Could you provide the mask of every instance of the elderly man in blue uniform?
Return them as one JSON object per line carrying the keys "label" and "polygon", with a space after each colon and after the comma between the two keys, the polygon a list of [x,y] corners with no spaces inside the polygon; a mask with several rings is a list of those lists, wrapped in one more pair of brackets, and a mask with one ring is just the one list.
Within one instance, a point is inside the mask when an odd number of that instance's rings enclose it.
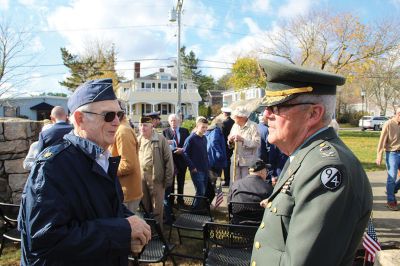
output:
{"label": "elderly man in blue uniform", "polygon": [[345,81],[343,77],[325,72],[266,60],[260,60],[260,69],[266,77],[267,83],[265,102],[269,127],[268,141],[275,145],[289,157],[270,197],[262,204],[265,208],[264,217],[255,237],[252,254],[251,265],[352,265],[356,251],[359,245],[372,209],[372,193],[370,184],[360,162],[342,141],[338,137],[332,128],[328,127],[335,109],[336,85],[343,85]]}
{"label": "elderly man in blue uniform", "polygon": [[120,184],[116,175],[119,163],[119,157],[111,157],[108,148],[114,141],[114,137],[123,115],[113,90],[111,79],[102,79],[87,82],[78,87],[67,103],[72,114],[71,119],[74,125],[74,132],[66,135],[60,144],[46,148],[38,157],[36,163],[31,172],[23,192],[18,222],[18,228],[21,232],[22,244],[21,265],[128,265],[128,255],[133,251],[137,251],[136,245],[144,245],[149,241],[151,234],[149,226],[142,220],[125,208]]}
{"label": "elderly man in blue uniform", "polygon": [[40,131],[37,149],[40,152],[49,146],[56,144],[62,140],[64,135],[69,133],[73,128],[67,121],[67,115],[63,107],[59,106],[55,106],[52,110],[50,115],[52,122],[53,120],[54,125],[48,129],[41,132]]}

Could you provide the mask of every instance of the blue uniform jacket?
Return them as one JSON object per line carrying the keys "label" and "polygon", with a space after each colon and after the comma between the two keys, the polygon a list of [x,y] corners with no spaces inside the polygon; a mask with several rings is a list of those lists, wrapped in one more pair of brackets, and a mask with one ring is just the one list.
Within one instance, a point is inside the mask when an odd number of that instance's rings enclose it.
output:
{"label": "blue uniform jacket", "polygon": [[69,133],[60,144],[46,148],[38,157],[36,163],[29,176],[22,195],[20,212],[18,219],[18,228],[21,232],[22,244],[21,265],[127,265],[130,251],[131,231],[129,223],[124,218],[133,214],[122,205],[122,191],[116,174],[119,163],[119,157],[110,157],[108,175],[95,160],[101,149],[93,143]]}
{"label": "blue uniform jacket", "polygon": [[215,126],[206,131],[205,135],[207,139],[207,151],[209,166],[217,169],[221,169],[226,167],[227,163],[226,150],[224,137],[220,128]]}
{"label": "blue uniform jacket", "polygon": [[58,122],[60,123],[56,123],[50,128],[41,132],[40,131],[37,149],[40,152],[45,149],[45,148],[58,143],[62,141],[64,135],[70,133],[73,128],[73,126],[65,122]]}

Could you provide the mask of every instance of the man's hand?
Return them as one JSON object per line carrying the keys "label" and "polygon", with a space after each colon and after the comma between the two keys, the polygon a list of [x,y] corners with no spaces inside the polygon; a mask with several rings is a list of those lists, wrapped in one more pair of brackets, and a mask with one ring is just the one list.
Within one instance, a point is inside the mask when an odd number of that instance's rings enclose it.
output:
{"label": "man's hand", "polygon": [[145,245],[150,241],[151,237],[151,229],[149,225],[142,219],[137,216],[134,215],[127,218],[131,228],[131,242],[135,240],[139,240],[142,245]]}
{"label": "man's hand", "polygon": [[196,168],[195,168],[190,172],[193,173],[197,173],[198,172]]}
{"label": "man's hand", "polygon": [[266,208],[266,207],[268,203],[268,199],[265,199],[261,201],[260,204],[261,207]]}
{"label": "man's hand", "polygon": [[277,182],[277,178],[276,177],[272,177],[271,180],[272,187],[273,186],[275,186]]}
{"label": "man's hand", "polygon": [[183,148],[176,148],[175,152],[174,153],[178,154],[182,154],[183,152]]}
{"label": "man's hand", "polygon": [[376,163],[379,167],[381,164],[382,159],[379,157],[377,157],[376,162]]}

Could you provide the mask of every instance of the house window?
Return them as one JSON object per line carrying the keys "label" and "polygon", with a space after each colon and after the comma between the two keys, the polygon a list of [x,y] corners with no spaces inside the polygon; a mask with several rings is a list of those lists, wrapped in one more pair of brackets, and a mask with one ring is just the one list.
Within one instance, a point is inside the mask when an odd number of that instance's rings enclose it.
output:
{"label": "house window", "polygon": [[168,89],[171,89],[171,83],[168,83]]}
{"label": "house window", "polygon": [[152,83],[152,88],[155,88],[155,83]]}
{"label": "house window", "polygon": [[162,89],[168,89],[168,84],[166,83],[162,83]]}
{"label": "house window", "polygon": [[177,83],[174,83],[174,89],[177,89]]}
{"label": "house window", "polygon": [[141,88],[145,88],[145,83],[143,81],[141,84]]}
{"label": "house window", "polygon": [[161,89],[161,83],[158,83],[158,89]]}
{"label": "house window", "polygon": [[167,115],[168,113],[168,108],[169,104],[161,104],[161,114],[163,115]]}
{"label": "house window", "polygon": [[148,113],[152,112],[152,105],[150,104],[142,104],[142,116],[144,113]]}
{"label": "house window", "polygon": [[146,83],[145,86],[146,84],[146,89],[149,88],[151,88],[151,83]]}

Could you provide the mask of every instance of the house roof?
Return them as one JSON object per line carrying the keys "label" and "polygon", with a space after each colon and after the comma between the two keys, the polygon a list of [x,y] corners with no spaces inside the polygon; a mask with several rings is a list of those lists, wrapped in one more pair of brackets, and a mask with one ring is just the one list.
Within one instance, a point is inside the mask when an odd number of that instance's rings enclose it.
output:
{"label": "house roof", "polygon": [[222,94],[220,90],[207,90],[207,92],[210,96],[215,97],[222,97]]}
{"label": "house roof", "polygon": [[31,107],[30,108],[30,109],[35,110],[52,110],[50,109],[54,108],[54,106],[49,104],[45,102],[42,102],[38,104]]}

